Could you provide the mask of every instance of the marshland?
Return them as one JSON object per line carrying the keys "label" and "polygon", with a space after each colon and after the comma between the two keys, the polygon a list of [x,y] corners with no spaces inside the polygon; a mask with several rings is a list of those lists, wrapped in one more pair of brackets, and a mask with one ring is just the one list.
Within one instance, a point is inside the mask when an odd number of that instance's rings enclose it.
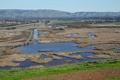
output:
{"label": "marshland", "polygon": [[[0,69],[2,70],[6,69],[21,68],[27,68],[37,66],[54,66],[66,64],[71,64],[80,63],[93,60],[100,60],[116,58],[120,58],[120,50],[117,48],[120,48],[120,29],[118,25],[109,26],[105,25],[106,27],[101,26],[100,24],[96,26],[97,25],[86,24],[82,25],[75,22],[76,21],[71,22],[61,23],[61,21],[59,20],[51,20],[46,25],[46,23],[42,21],[35,23],[28,24],[14,25],[16,26],[1,27],[0,36],[0,54],[1,52],[0,61]],[[29,65],[26,63],[28,61]]]}

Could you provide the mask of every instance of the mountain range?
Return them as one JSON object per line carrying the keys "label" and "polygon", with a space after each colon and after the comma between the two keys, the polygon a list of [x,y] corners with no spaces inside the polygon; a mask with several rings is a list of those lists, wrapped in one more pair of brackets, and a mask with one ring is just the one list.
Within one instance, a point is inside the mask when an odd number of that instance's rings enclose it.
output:
{"label": "mountain range", "polygon": [[62,11],[54,10],[41,9],[37,10],[24,10],[10,9],[0,9],[0,18],[84,18],[99,17],[120,17],[120,12],[76,12],[74,13]]}

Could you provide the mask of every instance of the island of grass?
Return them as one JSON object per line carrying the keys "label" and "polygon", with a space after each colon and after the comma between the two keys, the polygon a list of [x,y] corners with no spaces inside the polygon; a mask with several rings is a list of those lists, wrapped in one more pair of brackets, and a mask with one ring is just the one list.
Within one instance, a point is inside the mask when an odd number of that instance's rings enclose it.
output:
{"label": "island of grass", "polygon": [[[112,69],[116,68],[120,69],[120,59],[108,59],[108,60],[92,61],[79,64],[69,64],[58,66],[48,67],[40,68],[36,68],[20,69],[4,70],[0,71],[0,80],[19,80],[24,79],[37,77],[44,76],[59,74],[67,73],[72,72],[82,71],[86,70],[90,70],[103,69]],[[119,80],[120,78],[113,78],[113,79],[114,80]],[[106,78],[105,80],[109,80],[109,79]],[[110,72],[109,74],[111,74]],[[111,78],[110,80],[111,80],[112,80]]]}

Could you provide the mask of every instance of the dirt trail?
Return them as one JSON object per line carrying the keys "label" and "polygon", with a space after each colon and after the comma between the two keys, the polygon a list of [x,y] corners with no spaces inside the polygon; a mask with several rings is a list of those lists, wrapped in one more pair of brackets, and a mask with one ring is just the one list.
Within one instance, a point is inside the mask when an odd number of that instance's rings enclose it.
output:
{"label": "dirt trail", "polygon": [[109,78],[120,77],[120,67],[118,68],[108,69],[104,69],[90,70],[81,71],[68,73],[63,74],[59,74],[46,76],[34,78],[28,79],[26,80],[101,80],[105,78]]}

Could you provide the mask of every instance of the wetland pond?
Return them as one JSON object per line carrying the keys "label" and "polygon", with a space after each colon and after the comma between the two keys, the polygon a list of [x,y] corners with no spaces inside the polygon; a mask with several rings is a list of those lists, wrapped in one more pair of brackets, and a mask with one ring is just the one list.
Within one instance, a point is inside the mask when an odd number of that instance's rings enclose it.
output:
{"label": "wetland pond", "polygon": [[[32,54],[36,53],[40,54],[39,50],[40,51],[46,51],[61,52],[70,52],[74,51],[89,50],[94,50],[94,45],[88,46],[81,48],[77,47],[77,44],[72,42],[65,42],[49,43],[40,43],[42,44],[35,42],[25,45],[19,46],[13,49],[17,50],[21,50],[27,54]],[[20,63],[20,66],[13,67],[11,66],[0,67],[0,70],[2,70],[16,68],[26,68],[32,66],[37,66],[41,65],[46,66],[53,66],[65,64],[71,64],[84,62],[94,60],[103,60],[99,58],[100,59],[95,59],[87,57],[89,56],[93,56],[96,54],[88,52],[87,53],[83,53],[73,54],[70,56],[77,56],[77,55],[82,57],[84,58],[80,60],[75,58],[70,58],[63,56],[60,57],[63,59],[57,60],[53,60],[47,63],[36,63],[29,60],[21,61],[14,61],[14,63]],[[34,39],[36,39],[37,41],[38,37],[38,30],[36,29],[34,29]],[[48,58],[50,57],[43,54],[39,57],[42,58]]]}
{"label": "wetland pond", "polygon": [[94,39],[92,38],[96,38],[95,33],[96,32],[90,32],[87,34],[89,38]]}
{"label": "wetland pond", "polygon": [[21,50],[26,53],[30,54],[37,53],[40,51],[47,51],[62,52],[69,52],[73,51],[88,50],[94,50],[94,45],[89,46],[82,48],[77,47],[77,44],[72,42],[64,42],[50,43],[44,43],[40,44],[36,42],[33,42],[33,43],[26,45],[20,46],[13,49],[17,50]]}

